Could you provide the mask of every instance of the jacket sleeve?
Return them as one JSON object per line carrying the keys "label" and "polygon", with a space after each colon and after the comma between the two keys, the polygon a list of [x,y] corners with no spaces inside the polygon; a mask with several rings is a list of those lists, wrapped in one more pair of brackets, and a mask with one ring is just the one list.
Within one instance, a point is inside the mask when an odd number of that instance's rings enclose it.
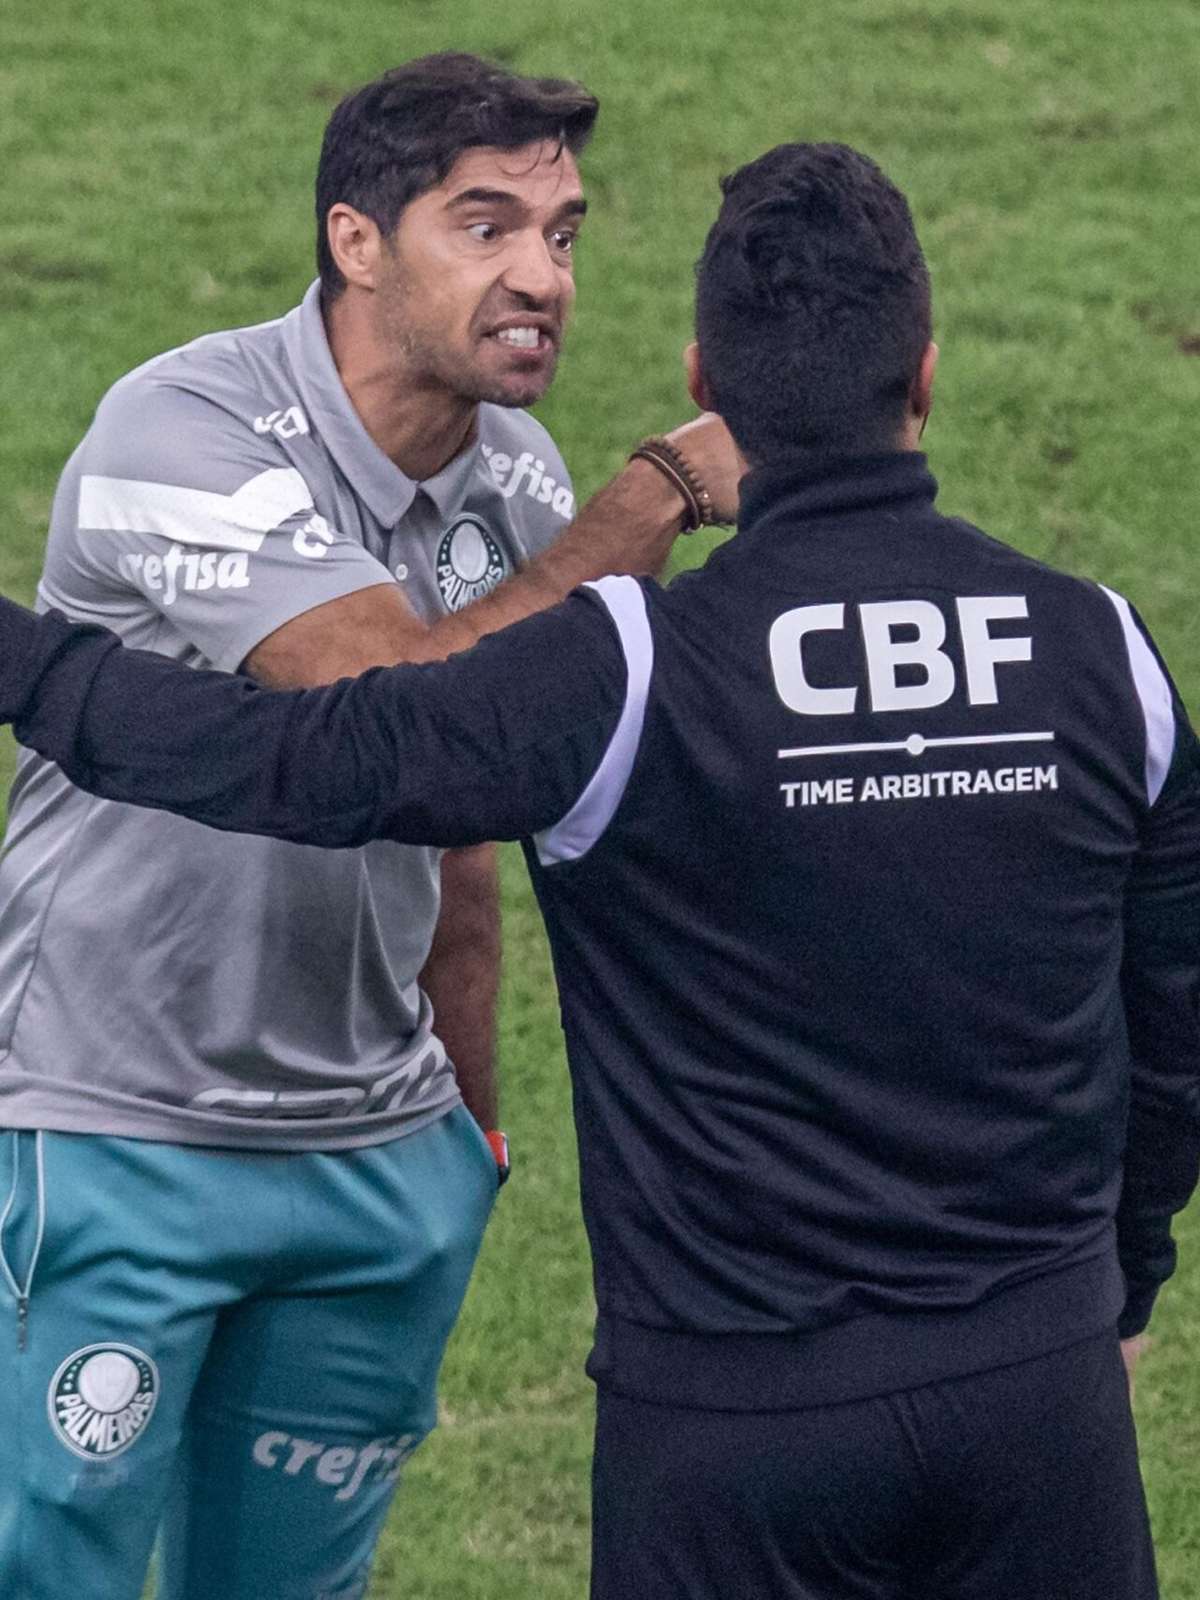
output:
{"label": "jacket sleeve", "polygon": [[320,690],[267,691],[239,676],[190,669],[151,653],[125,649],[103,628],[75,625],[55,613],[39,617],[0,599],[0,719],[12,722],[17,739],[57,763],[77,786],[109,799],[169,810],[211,826],[323,846],[350,847],[378,838],[449,846],[526,836],[558,821],[585,789],[618,722],[625,694],[626,670],[621,641],[602,603],[583,590],[552,610],[527,619],[444,663],[379,668]]}
{"label": "jacket sleeve", "polygon": [[1200,1175],[1200,745],[1176,696],[1174,756],[1161,794],[1148,813],[1126,891],[1122,986],[1132,1060],[1131,1095],[1122,1192],[1117,1215],[1118,1249],[1128,1292],[1118,1331],[1129,1338],[1146,1327],[1158,1289],[1174,1270],[1176,1254],[1170,1219],[1188,1203]]}

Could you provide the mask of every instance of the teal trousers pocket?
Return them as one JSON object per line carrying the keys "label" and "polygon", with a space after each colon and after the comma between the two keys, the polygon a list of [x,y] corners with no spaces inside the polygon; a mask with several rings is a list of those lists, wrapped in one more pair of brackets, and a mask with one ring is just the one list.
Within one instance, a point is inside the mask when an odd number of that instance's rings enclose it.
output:
{"label": "teal trousers pocket", "polygon": [[418,1132],[376,1147],[335,1153],[268,1154],[210,1150],[88,1135],[0,1134],[0,1207],[13,1194],[5,1229],[0,1348],[0,1595],[32,1600],[138,1600],[161,1525],[160,1600],[352,1599],[365,1593],[373,1550],[403,1462],[435,1423],[437,1373],[495,1195],[494,1163],[468,1115],[460,1108]]}

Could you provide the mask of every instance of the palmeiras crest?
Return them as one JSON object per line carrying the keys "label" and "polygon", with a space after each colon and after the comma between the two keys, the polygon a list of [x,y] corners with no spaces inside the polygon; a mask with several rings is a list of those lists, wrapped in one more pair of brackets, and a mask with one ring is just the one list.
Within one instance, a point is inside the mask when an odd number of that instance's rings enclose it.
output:
{"label": "palmeiras crest", "polygon": [[63,1361],[52,1378],[47,1395],[48,1414],[55,1434],[68,1449],[86,1459],[110,1459],[126,1451],[146,1428],[157,1402],[161,1383],[156,1365],[144,1352],[123,1343],[99,1343],[77,1350]]}
{"label": "palmeiras crest", "polygon": [[457,612],[489,593],[508,575],[509,567],[503,551],[482,520],[475,515],[463,514],[454,521],[442,537],[438,547],[435,566],[438,587],[448,612]]}

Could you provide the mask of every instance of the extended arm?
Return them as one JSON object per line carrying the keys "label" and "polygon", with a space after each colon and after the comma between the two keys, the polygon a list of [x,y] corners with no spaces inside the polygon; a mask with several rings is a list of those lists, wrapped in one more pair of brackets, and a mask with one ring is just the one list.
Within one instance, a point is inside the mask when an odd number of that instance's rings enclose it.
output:
{"label": "extended arm", "polygon": [[[324,604],[288,622],[250,651],[243,667],[255,678],[274,687],[293,687],[322,682],[378,664],[434,661],[470,647],[482,637],[558,602],[582,583],[611,574],[650,574],[659,571],[681,527],[684,498],[657,468],[640,459],[632,461],[588,502],[570,528],[553,544],[487,596],[428,624],[415,616],[397,586],[384,583]],[[746,467],[721,419],[710,413],[674,430],[668,437],[683,451],[712,494],[719,520],[732,522],[736,518],[738,482]]]}
{"label": "extended arm", "polygon": [[166,809],[213,826],[330,846],[353,846],[375,838],[454,846],[522,836],[550,825],[568,811],[591,777],[620,713],[626,678],[622,648],[600,602],[581,594],[442,664],[380,668],[319,690],[272,692],[229,674],[193,671],[154,654],[123,650],[112,635],[0,601],[0,720],[11,720],[18,738],[58,764],[78,786],[108,798]]}

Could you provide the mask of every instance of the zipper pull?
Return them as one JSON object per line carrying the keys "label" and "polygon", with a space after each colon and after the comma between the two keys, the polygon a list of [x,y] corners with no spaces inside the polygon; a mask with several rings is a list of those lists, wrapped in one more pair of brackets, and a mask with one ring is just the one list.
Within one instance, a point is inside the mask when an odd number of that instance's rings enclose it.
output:
{"label": "zipper pull", "polygon": [[27,1295],[22,1295],[18,1298],[17,1309],[18,1333],[18,1352],[24,1353],[27,1343],[27,1333],[29,1310],[29,1300]]}

